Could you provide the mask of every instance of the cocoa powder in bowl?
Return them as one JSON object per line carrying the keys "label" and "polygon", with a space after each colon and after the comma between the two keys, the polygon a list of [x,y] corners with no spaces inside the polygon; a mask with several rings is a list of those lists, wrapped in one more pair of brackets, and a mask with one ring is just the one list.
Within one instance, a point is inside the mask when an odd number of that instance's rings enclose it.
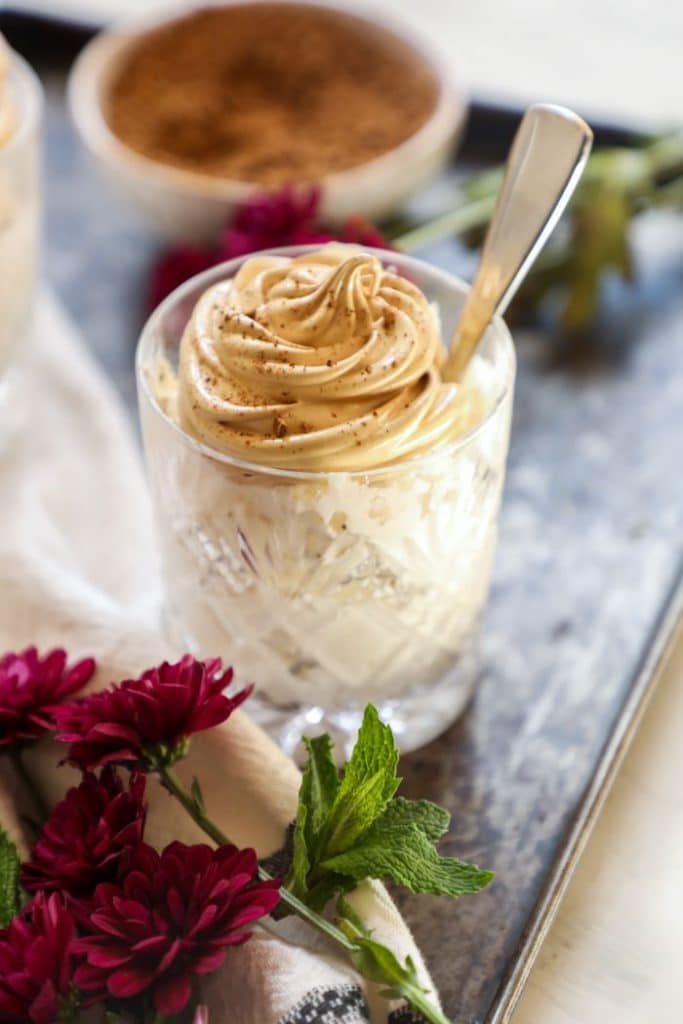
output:
{"label": "cocoa powder in bowl", "polygon": [[265,185],[277,185],[290,181],[315,181],[328,174],[354,167],[391,150],[416,132],[435,109],[440,84],[425,58],[401,39],[370,21],[322,7],[282,3],[255,3],[200,9],[141,34],[130,44],[110,83],[105,112],[111,130],[127,145],[149,158],[187,170]]}

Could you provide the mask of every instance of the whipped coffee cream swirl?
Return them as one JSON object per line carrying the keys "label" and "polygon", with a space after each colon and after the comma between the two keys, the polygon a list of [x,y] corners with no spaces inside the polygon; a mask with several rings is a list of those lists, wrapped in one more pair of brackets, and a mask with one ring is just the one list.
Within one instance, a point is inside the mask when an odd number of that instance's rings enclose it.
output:
{"label": "whipped coffee cream swirl", "polygon": [[478,390],[442,381],[439,368],[444,355],[436,313],[418,287],[357,248],[333,244],[295,258],[258,255],[246,261],[234,278],[212,287],[199,300],[182,339],[177,396],[177,418],[186,431],[208,446],[250,462],[290,470],[351,471],[387,465],[414,457],[459,436],[486,415],[489,403]]}

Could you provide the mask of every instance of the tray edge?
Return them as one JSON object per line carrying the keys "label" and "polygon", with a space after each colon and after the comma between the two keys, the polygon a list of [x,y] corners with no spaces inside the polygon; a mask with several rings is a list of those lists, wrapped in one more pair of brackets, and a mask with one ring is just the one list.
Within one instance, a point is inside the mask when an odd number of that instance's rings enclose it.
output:
{"label": "tray edge", "polygon": [[661,678],[663,667],[677,640],[683,637],[683,563],[678,569],[673,584],[661,609],[640,658],[628,696],[603,750],[595,773],[586,791],[570,829],[562,852],[555,865],[533,910],[519,944],[513,966],[503,981],[482,1024],[509,1024],[537,957],[545,940],[621,765]]}

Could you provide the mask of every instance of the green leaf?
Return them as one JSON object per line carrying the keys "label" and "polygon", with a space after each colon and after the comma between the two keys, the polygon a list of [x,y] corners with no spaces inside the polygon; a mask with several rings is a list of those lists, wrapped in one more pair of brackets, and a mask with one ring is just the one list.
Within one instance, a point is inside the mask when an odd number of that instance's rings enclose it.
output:
{"label": "green leaf", "polygon": [[308,876],[311,866],[306,837],[308,810],[303,793],[304,789],[305,773],[300,790],[298,808],[293,837],[292,858],[292,866],[286,883],[293,893],[301,899],[305,899],[308,891]]}
{"label": "green leaf", "polygon": [[307,905],[318,913],[322,912],[335,897],[353,890],[357,886],[357,882],[353,878],[327,871],[308,891],[305,898]]}
{"label": "green leaf", "polygon": [[388,986],[380,994],[389,999],[399,999],[405,995],[407,990],[412,990],[419,986],[416,970],[412,959],[408,956],[403,966],[393,952],[381,944],[369,938],[358,939],[358,952],[351,955],[354,965],[364,977],[374,982]]}
{"label": "green leaf", "polygon": [[478,892],[492,880],[493,874],[458,859],[441,857],[423,831],[415,824],[373,828],[367,836],[352,849],[327,859],[322,865],[326,870],[349,876],[358,881],[368,878],[389,879],[415,893],[427,893],[457,897]]}
{"label": "green leaf", "polygon": [[449,828],[449,812],[426,800],[413,801],[394,795],[401,780],[397,776],[398,754],[390,728],[382,723],[375,708],[367,706],[352,755],[339,782],[329,736],[305,741],[309,756],[303,775],[293,841],[293,864],[286,884],[293,893],[320,913],[334,896],[349,891],[366,878],[390,879],[414,892],[460,896],[478,891],[491,881],[492,874],[454,858],[441,857],[434,845]]}
{"label": "green leaf", "polygon": [[388,799],[385,772],[379,771],[374,775],[359,783],[352,794],[347,794],[333,809],[331,834],[325,848],[326,857],[350,849],[384,812]]}
{"label": "green leaf", "polygon": [[370,938],[358,938],[356,952],[349,955],[359,973],[370,980],[386,986],[380,990],[380,995],[389,1000],[406,1000],[410,1006],[418,1011],[419,1018],[434,1024],[450,1024],[440,1008],[429,999],[429,990],[420,985],[415,964],[409,955],[403,965],[390,949]]}
{"label": "green leaf", "polygon": [[302,789],[305,785],[305,799],[307,806],[306,838],[310,857],[314,862],[321,853],[330,814],[340,786],[340,782],[336,765],[334,761],[332,741],[328,734],[311,739],[305,738],[304,743],[309,754],[309,758],[305,768]]}
{"label": "green leaf", "polygon": [[363,719],[351,757],[345,767],[344,777],[339,790],[338,799],[343,799],[348,795],[353,793],[357,785],[370,778],[379,772],[384,773],[386,780],[386,800],[390,799],[395,791],[399,781],[396,777],[399,753],[390,727],[382,722],[374,706],[370,704],[366,706]]}
{"label": "green leaf", "polygon": [[15,845],[5,831],[0,826],[0,927],[5,927],[19,911],[21,904],[19,886],[20,859]]}
{"label": "green leaf", "polygon": [[303,771],[293,842],[293,859],[291,877],[294,892],[303,899],[307,891],[307,880],[309,872],[321,855],[324,844],[324,835],[330,814],[339,786],[337,769],[333,759],[331,738],[326,735],[310,739],[305,736],[304,741],[309,757]]}
{"label": "green leaf", "polygon": [[407,984],[422,991],[427,992],[419,984],[415,967],[411,958],[407,956],[405,965],[401,965],[393,952],[381,944],[373,940],[372,933],[345,899],[341,896],[337,903],[340,929],[357,945],[357,952],[350,955],[359,972],[366,978],[380,984],[387,984],[390,988],[382,994],[390,998],[400,998],[404,993],[398,988],[392,989],[392,980],[399,986]]}
{"label": "green leaf", "polygon": [[379,993],[387,999],[405,999],[424,1019],[432,1024],[450,1024],[438,1006],[428,998],[429,990],[420,984],[416,968],[412,959],[408,955],[403,965],[389,948],[374,940],[371,933],[345,899],[340,898],[337,905],[340,928],[357,948],[349,955],[360,974],[371,981],[385,986]]}
{"label": "green leaf", "polygon": [[326,844],[326,855],[339,853],[350,848],[356,841],[384,811],[401,781],[396,774],[399,756],[390,727],[382,723],[376,710],[372,705],[367,705],[364,716],[351,757],[345,768],[344,776],[337,792],[335,800],[330,812],[329,837]]}
{"label": "green leaf", "polygon": [[392,828],[398,826],[415,824],[432,843],[436,843],[447,832],[450,821],[450,813],[443,808],[427,800],[412,801],[402,797],[395,797],[387,806],[382,816],[376,823],[377,828]]}

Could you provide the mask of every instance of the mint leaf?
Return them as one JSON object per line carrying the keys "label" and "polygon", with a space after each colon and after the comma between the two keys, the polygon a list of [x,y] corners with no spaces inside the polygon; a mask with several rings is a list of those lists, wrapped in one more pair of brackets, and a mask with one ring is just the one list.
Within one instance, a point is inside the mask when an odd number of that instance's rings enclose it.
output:
{"label": "mint leaf", "polygon": [[395,797],[387,806],[382,816],[376,823],[376,828],[390,828],[403,825],[415,824],[432,843],[436,843],[447,832],[450,821],[450,813],[443,808],[427,800],[412,801],[402,797]]}
{"label": "mint leaf", "polygon": [[331,810],[340,787],[340,782],[336,765],[334,761],[332,742],[328,734],[311,739],[305,738],[304,743],[309,755],[309,759],[304,770],[305,797],[308,810],[306,836],[309,853],[314,861],[318,859],[324,841]]}
{"label": "mint leaf", "polygon": [[309,756],[303,771],[293,841],[293,859],[291,877],[294,893],[303,898],[307,891],[307,882],[309,871],[322,854],[325,833],[331,809],[340,784],[332,752],[332,743],[328,734],[310,739],[305,736],[303,741]]}
{"label": "mint leaf", "polygon": [[21,905],[18,880],[20,869],[20,859],[16,847],[5,830],[0,827],[0,927],[5,927],[19,911]]}
{"label": "mint leaf", "polygon": [[370,704],[365,707],[363,719],[351,757],[345,767],[344,776],[338,795],[341,800],[353,792],[356,786],[379,772],[384,773],[386,780],[386,800],[390,799],[397,787],[396,769],[398,764],[399,753],[390,727],[382,722],[375,707]]}
{"label": "mint leaf", "polygon": [[415,893],[427,893],[457,897],[478,892],[492,880],[493,874],[458,859],[441,857],[424,832],[415,824],[375,827],[351,849],[325,860],[321,866],[326,870],[349,876],[357,881],[369,878],[391,880]]}
{"label": "mint leaf", "polygon": [[400,783],[396,773],[399,756],[390,727],[382,723],[376,710],[372,705],[367,705],[364,716],[351,757],[345,768],[344,776],[331,809],[326,850],[328,856],[349,849],[356,841],[384,811]]}
{"label": "mint leaf", "polygon": [[426,800],[413,801],[394,795],[401,780],[397,776],[398,754],[390,728],[382,723],[374,706],[367,706],[354,750],[340,781],[335,767],[330,739],[326,736],[305,741],[309,758],[303,773],[293,844],[293,863],[287,883],[296,895],[319,913],[336,894],[350,891],[360,881],[371,878],[393,881],[417,893],[429,893],[456,897],[477,892],[490,882],[493,875],[461,860],[441,856],[434,846],[449,828],[449,812]]}
{"label": "mint leaf", "polygon": [[293,837],[293,843],[292,866],[286,881],[287,887],[291,889],[295,895],[302,899],[306,897],[308,886],[308,876],[311,866],[306,837],[308,813],[308,806],[306,802],[305,786],[306,774],[304,771],[299,796],[299,801]]}
{"label": "mint leaf", "polygon": [[357,883],[353,878],[329,872],[324,872],[318,881],[310,887],[305,895],[305,902],[312,909],[318,913],[322,912],[335,896],[348,892],[356,888]]}
{"label": "mint leaf", "polygon": [[332,813],[332,830],[325,851],[327,856],[350,849],[384,811],[387,803],[386,793],[387,789],[385,773],[381,771],[358,784],[353,793],[347,795],[334,806]]}

